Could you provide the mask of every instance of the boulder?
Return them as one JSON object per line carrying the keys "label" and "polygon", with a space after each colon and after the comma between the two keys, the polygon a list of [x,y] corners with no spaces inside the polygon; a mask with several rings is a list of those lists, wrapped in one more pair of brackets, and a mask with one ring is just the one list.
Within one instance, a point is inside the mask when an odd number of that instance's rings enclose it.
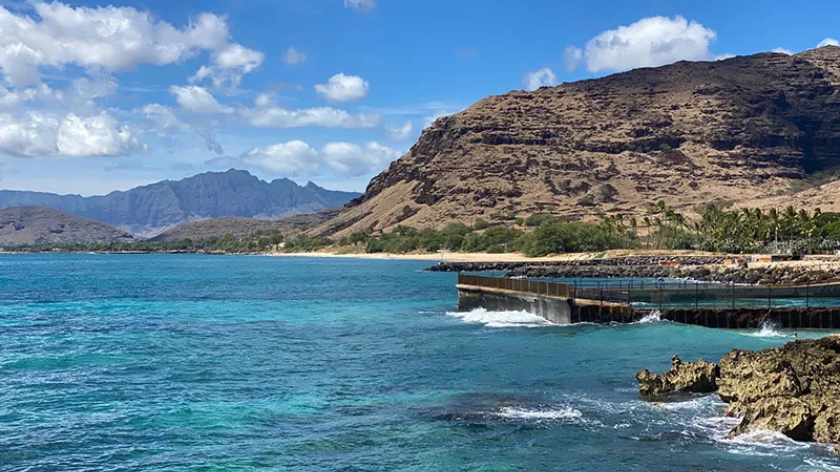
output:
{"label": "boulder", "polygon": [[831,336],[818,340],[798,340],[784,346],[755,352],[751,351],[734,350],[721,359],[719,366],[701,361],[697,363],[683,363],[675,356],[671,371],[661,376],[643,370],[637,374],[641,395],[648,398],[675,391],[701,392],[716,388],[719,396],[728,406],[725,414],[741,418],[741,423],[730,432],[729,437],[760,430],[777,431],[795,440],[839,444],[840,440],[840,337]]}
{"label": "boulder", "polygon": [[711,393],[717,389],[717,380],[719,368],[716,364],[701,360],[695,363],[684,363],[675,355],[672,359],[672,365],[671,370],[661,375],[654,374],[645,369],[638,372],[636,376],[639,383],[640,395],[644,398],[656,398],[668,394],[677,392],[696,393]]}
{"label": "boulder", "polygon": [[794,440],[805,441],[810,439],[812,428],[814,424],[814,418],[808,404],[800,399],[787,397],[772,397],[758,400],[746,406],[741,423],[730,432],[728,437],[735,437],[741,434],[764,430],[777,431]]}
{"label": "boulder", "polygon": [[832,443],[836,444],[840,443],[840,405],[835,404],[826,407],[824,411],[819,412],[814,422],[813,431],[813,440],[822,443]]}

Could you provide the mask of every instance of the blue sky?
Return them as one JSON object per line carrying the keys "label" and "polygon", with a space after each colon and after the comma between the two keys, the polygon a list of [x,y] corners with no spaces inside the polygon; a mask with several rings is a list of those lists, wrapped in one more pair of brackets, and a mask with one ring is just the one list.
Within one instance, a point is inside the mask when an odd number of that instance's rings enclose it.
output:
{"label": "blue sky", "polygon": [[636,67],[661,65],[679,60],[710,60],[777,49],[789,53],[838,42],[840,3],[825,1],[791,3],[778,1],[604,1],[600,2],[437,0],[312,0],[88,2],[49,3],[0,1],[0,188],[91,195],[228,167],[247,169],[264,179],[289,177],[301,183],[311,180],[328,188],[362,191],[369,179],[410,148],[424,128],[436,117],[457,112],[485,96],[603,75]]}

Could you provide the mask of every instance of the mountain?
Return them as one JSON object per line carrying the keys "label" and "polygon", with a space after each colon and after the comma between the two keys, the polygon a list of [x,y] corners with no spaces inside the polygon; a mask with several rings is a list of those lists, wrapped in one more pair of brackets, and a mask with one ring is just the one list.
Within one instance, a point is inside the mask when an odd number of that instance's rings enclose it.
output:
{"label": "mountain", "polygon": [[226,216],[272,219],[296,214],[311,213],[334,207],[339,207],[360,194],[326,190],[310,182],[305,186],[300,186],[291,180],[283,179],[266,182],[243,170],[230,170],[226,172],[208,172],[177,181],[164,181],[124,191],[116,191],[103,196],[84,197],[77,195],[59,195],[47,193],[19,191],[0,191],[0,208],[23,206],[46,206],[109,224],[140,235],[152,235],[174,226],[191,221]]}
{"label": "mountain", "polygon": [[477,217],[493,222],[541,212],[577,218],[593,217],[600,213],[642,214],[658,200],[688,213],[711,201],[745,202],[791,192],[815,174],[840,167],[840,47],[826,47],[793,55],[766,53],[712,62],[681,62],[662,67],[639,69],[602,78],[576,82],[530,92],[518,91],[486,98],[454,116],[441,118],[425,130],[409,152],[372,180],[363,195],[349,203],[339,216],[314,232],[341,234],[369,227],[384,229],[399,224],[421,227],[439,227],[450,221],[472,222]]}
{"label": "mountain", "polygon": [[0,246],[15,246],[35,244],[63,243],[120,242],[133,240],[132,235],[102,223],[50,208],[42,207],[17,207],[0,210]]}
{"label": "mountain", "polygon": [[230,234],[240,238],[252,235],[258,231],[277,230],[285,233],[297,230],[302,230],[308,227],[323,223],[336,215],[339,211],[334,209],[317,213],[291,216],[282,218],[278,220],[266,220],[236,217],[223,217],[186,223],[168,230],[150,239],[154,241],[171,242],[189,239],[196,241],[204,240],[214,237],[219,237]]}

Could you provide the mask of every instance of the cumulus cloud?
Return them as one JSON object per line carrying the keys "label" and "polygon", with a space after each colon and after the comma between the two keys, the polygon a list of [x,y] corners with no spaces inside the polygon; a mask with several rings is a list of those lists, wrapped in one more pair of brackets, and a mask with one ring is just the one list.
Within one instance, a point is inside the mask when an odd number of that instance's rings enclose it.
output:
{"label": "cumulus cloud", "polygon": [[333,142],[324,146],[320,153],[324,163],[336,173],[343,176],[355,177],[379,171],[392,161],[400,157],[399,152],[375,142],[370,142],[362,146],[354,143],[340,142]]}
{"label": "cumulus cloud", "polygon": [[709,60],[719,58],[710,52],[709,47],[716,38],[716,32],[695,21],[689,21],[681,16],[670,18],[658,16],[645,18],[633,24],[602,32],[589,41],[580,55],[589,72],[616,71],[642,67],[655,67],[683,60]]}
{"label": "cumulus cloud", "polygon": [[142,109],[142,113],[148,120],[152,122],[154,126],[153,131],[160,136],[165,136],[174,131],[185,131],[189,128],[185,123],[181,122],[169,107],[157,103],[145,105]]}
{"label": "cumulus cloud", "polygon": [[393,141],[403,141],[408,139],[412,136],[413,126],[411,121],[407,121],[406,123],[400,126],[388,125],[385,126],[385,130],[387,134],[389,139]]}
{"label": "cumulus cloud", "polygon": [[306,61],[307,59],[307,55],[293,47],[289,47],[282,56],[282,60],[288,65],[293,66]]}
{"label": "cumulus cloud", "polygon": [[301,140],[295,140],[284,143],[276,144],[263,148],[253,149],[246,154],[243,159],[245,163],[256,166],[272,174],[287,175],[295,175],[299,174],[310,175],[315,173],[319,170],[318,155],[317,151]]}
{"label": "cumulus cloud", "polygon": [[309,127],[342,128],[348,129],[355,128],[372,128],[379,125],[380,115],[372,114],[351,114],[344,110],[327,107],[300,109],[289,109],[277,107],[268,107],[243,111],[244,115],[252,126],[267,128],[294,128]]}
{"label": "cumulus cloud", "polygon": [[233,108],[225,106],[218,102],[212,94],[206,89],[199,86],[192,85],[188,86],[171,86],[169,90],[171,95],[175,96],[177,103],[186,110],[198,114],[221,114],[233,112]]}
{"label": "cumulus cloud", "polygon": [[67,157],[112,156],[126,155],[142,149],[133,131],[127,125],[120,126],[116,120],[105,112],[90,116],[79,116],[71,112],[62,118],[53,115],[37,112],[30,112],[20,118],[10,114],[0,114],[0,151],[19,157]]}
{"label": "cumulus cloud", "polygon": [[0,5],[0,66],[7,82],[17,88],[39,82],[39,67],[47,66],[77,65],[86,68],[99,68],[115,71],[131,70],[142,64],[164,65],[178,62],[190,57],[202,50],[215,50],[225,45],[229,36],[226,18],[207,13],[200,14],[186,26],[178,28],[164,21],[158,21],[149,13],[130,7],[72,7],[60,2],[49,3],[38,2],[31,4],[36,16],[13,13]]}
{"label": "cumulus cloud", "polygon": [[823,39],[819,44],[818,42],[817,48],[821,48],[827,46],[840,46],[840,41],[834,38],[826,37],[828,38]]}
{"label": "cumulus cloud", "polygon": [[329,101],[338,102],[348,102],[359,101],[367,96],[369,89],[369,85],[367,81],[357,76],[350,76],[340,73],[331,77],[326,84],[319,84],[315,86],[315,90]]}
{"label": "cumulus cloud", "polygon": [[374,9],[377,5],[376,0],[344,0],[344,6],[347,8],[351,8],[359,11],[368,12]]}
{"label": "cumulus cloud", "polygon": [[556,75],[551,68],[546,67],[536,71],[528,72],[524,75],[523,84],[526,90],[533,91],[545,86],[555,86],[558,82]]}
{"label": "cumulus cloud", "polygon": [[774,49],[771,52],[784,54],[789,55],[795,54],[790,50],[785,48],[779,47]]}
{"label": "cumulus cloud", "polygon": [[580,48],[573,46],[568,46],[564,51],[564,64],[567,71],[572,71],[577,68],[580,63],[583,59],[583,52]]}
{"label": "cumulus cloud", "polygon": [[233,87],[239,86],[243,77],[258,68],[264,62],[264,56],[262,52],[247,48],[239,44],[231,44],[213,53],[213,63],[209,66],[203,66],[188,80],[192,83],[199,83],[209,78],[215,87],[220,88],[228,84]]}
{"label": "cumulus cloud", "polygon": [[[392,161],[400,156],[399,152],[375,142],[370,142],[364,145],[345,142],[330,142],[318,150],[303,141],[295,140],[251,150],[241,158],[244,163],[258,167],[267,172],[278,175],[316,175],[327,169],[341,176],[355,177],[379,171]],[[225,165],[236,163],[226,159],[219,159],[212,162]]]}

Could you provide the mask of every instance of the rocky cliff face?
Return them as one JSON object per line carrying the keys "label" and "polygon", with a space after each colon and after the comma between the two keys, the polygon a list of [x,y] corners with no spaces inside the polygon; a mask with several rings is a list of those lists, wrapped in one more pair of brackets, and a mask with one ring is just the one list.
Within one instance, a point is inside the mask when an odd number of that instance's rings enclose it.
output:
{"label": "rocky cliff face", "polygon": [[529,92],[517,91],[484,99],[460,113],[438,120],[424,132],[412,150],[371,181],[364,195],[353,201],[338,218],[320,229],[324,232],[340,232],[369,227],[386,228],[399,223],[417,226],[440,226],[452,220],[469,221],[477,217],[494,220],[543,212],[582,218],[600,212],[640,213],[659,199],[684,210],[714,200],[748,201],[788,190],[792,183],[814,172],[840,166],[840,47],[827,47],[791,56],[768,53],[713,62],[682,62],[663,67],[644,69]]}
{"label": "rocky cliff face", "polygon": [[0,191],[0,208],[28,205],[46,206],[109,224],[145,236],[153,235],[173,226],[192,221],[227,216],[250,218],[278,218],[295,214],[312,213],[343,205],[359,194],[326,190],[312,183],[302,186],[288,179],[278,179],[271,182],[265,182],[245,171],[230,170],[226,172],[206,173],[178,181],[164,181],[126,191],[113,192],[103,196],[83,197],[76,195],[59,195],[35,192]]}

